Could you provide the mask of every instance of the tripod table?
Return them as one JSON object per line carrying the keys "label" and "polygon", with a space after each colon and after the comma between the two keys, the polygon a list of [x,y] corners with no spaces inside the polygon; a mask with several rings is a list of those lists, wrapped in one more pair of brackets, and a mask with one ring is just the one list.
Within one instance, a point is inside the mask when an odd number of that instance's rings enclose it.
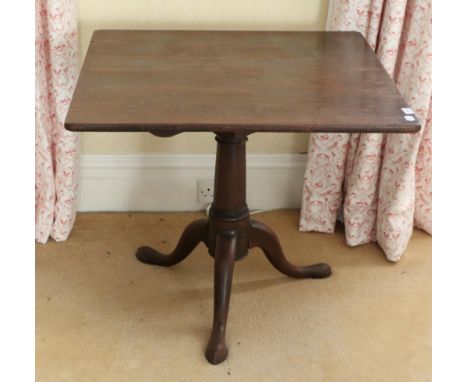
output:
{"label": "tripod table", "polygon": [[419,122],[362,36],[355,32],[279,32],[100,30],[93,34],[65,123],[66,129],[74,131],[131,132],[147,132],[159,137],[168,137],[185,132],[213,132],[217,143],[214,198],[208,218],[195,221],[187,226],[173,252],[167,255],[145,246],[138,249],[136,255],[139,261],[152,265],[171,266],[183,261],[201,241],[207,246],[209,254],[214,257],[214,314],[212,332],[205,354],[210,363],[217,364],[226,359],[228,352],[225,335],[234,263],[246,256],[251,248],[260,247],[275,268],[288,276],[298,278],[324,278],[331,274],[331,267],[324,263],[300,267],[291,264],[284,255],[277,235],[267,226],[250,218],[246,200],[246,144],[248,135],[261,132],[400,133],[417,132],[421,127]]}

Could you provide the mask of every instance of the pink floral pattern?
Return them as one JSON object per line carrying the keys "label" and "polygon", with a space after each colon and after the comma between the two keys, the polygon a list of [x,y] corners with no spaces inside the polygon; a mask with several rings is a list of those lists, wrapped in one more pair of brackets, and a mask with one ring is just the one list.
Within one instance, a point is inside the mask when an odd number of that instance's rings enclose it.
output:
{"label": "pink floral pattern", "polygon": [[36,175],[35,207],[36,211],[36,241],[45,243],[49,236],[58,241],[66,240],[70,233],[75,219],[75,211],[77,184],[77,170],[78,136],[65,130],[63,125],[78,74],[77,47],[77,18],[74,0],[36,0],[36,28],[35,49],[36,93],[35,97],[36,137],[35,147]]}
{"label": "pink floral pattern", "polygon": [[412,233],[413,224],[430,233],[432,220],[432,139],[431,135],[432,125],[431,113],[432,107],[432,54],[431,39],[432,9],[431,0],[335,0],[331,7],[332,16],[330,30],[357,30],[363,34],[411,107],[423,123],[423,128],[416,134],[311,134],[307,167],[305,177],[300,225],[300,231],[333,232],[337,218],[342,218],[345,224],[346,240],[349,245],[358,245],[374,241],[379,243],[389,260],[398,261],[406,249]]}

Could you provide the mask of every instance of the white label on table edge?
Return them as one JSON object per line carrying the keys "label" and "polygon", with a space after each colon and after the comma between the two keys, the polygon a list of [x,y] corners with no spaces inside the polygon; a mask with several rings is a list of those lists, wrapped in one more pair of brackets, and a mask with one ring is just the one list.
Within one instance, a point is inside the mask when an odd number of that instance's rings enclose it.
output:
{"label": "white label on table edge", "polygon": [[402,108],[400,109],[404,112],[403,113],[408,115],[409,114],[415,114],[411,108]]}

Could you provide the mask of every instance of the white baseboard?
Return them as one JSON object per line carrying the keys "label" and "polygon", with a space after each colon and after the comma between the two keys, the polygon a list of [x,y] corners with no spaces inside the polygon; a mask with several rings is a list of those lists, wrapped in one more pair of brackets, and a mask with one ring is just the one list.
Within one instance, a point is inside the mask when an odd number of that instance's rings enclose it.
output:
{"label": "white baseboard", "polygon": [[[198,179],[208,179],[214,177],[215,156],[208,154],[192,154],[190,155],[82,155],[80,163],[80,188],[78,202],[78,211],[197,211],[206,208],[205,204],[198,203]],[[247,201],[251,210],[256,209],[300,208],[306,159],[306,155],[299,154],[269,155],[247,155]]]}

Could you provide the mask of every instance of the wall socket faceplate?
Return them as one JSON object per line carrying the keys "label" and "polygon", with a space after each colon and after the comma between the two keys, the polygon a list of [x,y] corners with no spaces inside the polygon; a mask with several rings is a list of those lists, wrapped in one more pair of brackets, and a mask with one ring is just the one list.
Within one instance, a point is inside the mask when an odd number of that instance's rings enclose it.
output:
{"label": "wall socket faceplate", "polygon": [[199,203],[209,203],[213,202],[214,192],[214,179],[199,179],[198,182],[198,199]]}

